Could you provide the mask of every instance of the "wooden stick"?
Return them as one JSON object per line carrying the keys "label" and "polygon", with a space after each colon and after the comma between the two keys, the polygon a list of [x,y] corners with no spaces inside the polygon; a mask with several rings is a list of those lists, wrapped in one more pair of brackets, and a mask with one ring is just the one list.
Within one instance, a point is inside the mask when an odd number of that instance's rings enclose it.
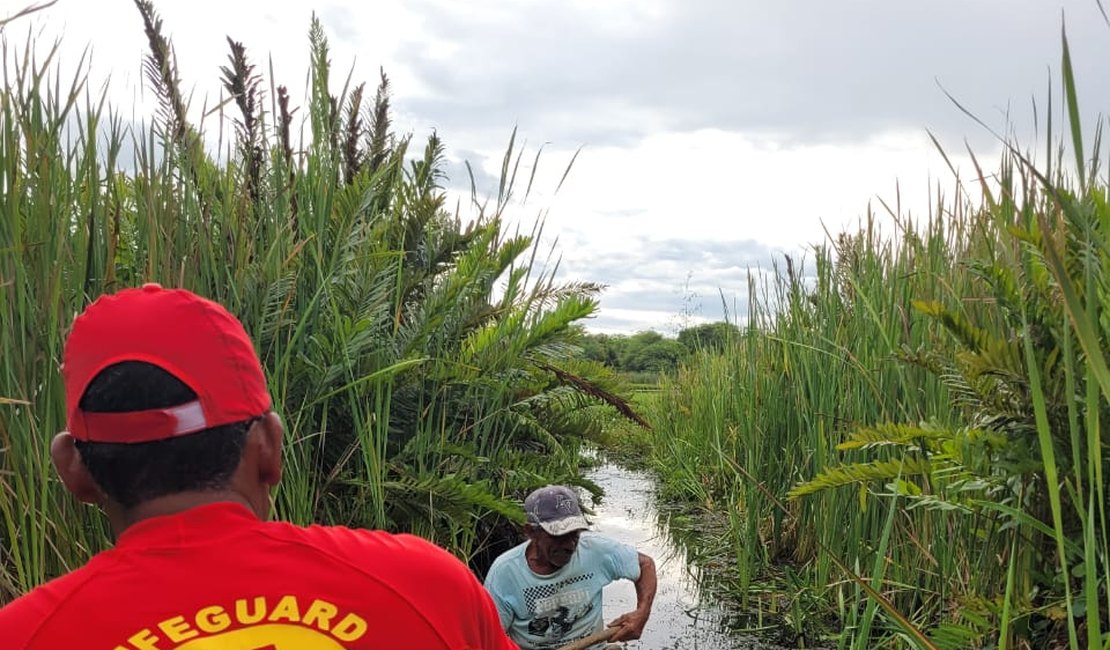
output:
{"label": "wooden stick", "polygon": [[601,631],[561,647],[556,650],[584,650],[597,643],[610,640],[621,629],[615,626],[606,628]]}

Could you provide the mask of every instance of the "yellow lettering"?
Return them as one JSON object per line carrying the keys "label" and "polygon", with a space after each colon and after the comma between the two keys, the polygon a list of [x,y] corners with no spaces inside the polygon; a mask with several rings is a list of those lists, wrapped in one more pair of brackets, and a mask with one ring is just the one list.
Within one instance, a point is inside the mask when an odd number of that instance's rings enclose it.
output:
{"label": "yellow lettering", "polygon": [[250,613],[247,606],[251,603],[246,599],[237,600],[235,604],[236,620],[243,625],[251,625],[260,622],[264,617],[266,613],[266,604],[265,597],[255,597],[253,602],[255,611]]}
{"label": "yellow lettering", "polygon": [[195,619],[197,627],[205,633],[216,633],[227,629],[231,624],[231,619],[227,612],[222,607],[216,606],[210,606],[197,611]]}
{"label": "yellow lettering", "polygon": [[303,624],[310,626],[314,625],[320,630],[325,632],[329,631],[331,620],[337,615],[338,611],[336,606],[325,601],[319,600],[314,600],[305,614],[302,620]]}
{"label": "yellow lettering", "polygon": [[183,616],[177,616],[162,622],[157,625],[167,636],[173,643],[179,643],[199,635],[198,631],[191,628],[189,624]]}
{"label": "yellow lettering", "polygon": [[128,639],[128,642],[138,650],[159,650],[157,645],[159,638],[155,636],[147,629],[143,629]]}
{"label": "yellow lettering", "polygon": [[331,632],[333,636],[342,641],[347,642],[355,641],[365,634],[367,630],[367,624],[363,619],[354,614],[347,614]]}
{"label": "yellow lettering", "polygon": [[297,601],[293,595],[288,595],[283,597],[275,607],[268,618],[269,621],[274,622],[284,619],[293,622],[300,622],[301,618]]}

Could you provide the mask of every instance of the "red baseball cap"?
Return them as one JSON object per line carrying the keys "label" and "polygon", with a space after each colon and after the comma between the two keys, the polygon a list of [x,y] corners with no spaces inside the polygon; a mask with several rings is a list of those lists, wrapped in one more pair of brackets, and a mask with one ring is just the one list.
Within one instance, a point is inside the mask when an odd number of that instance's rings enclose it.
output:
{"label": "red baseball cap", "polygon": [[[79,440],[112,443],[138,443],[174,437],[255,418],[269,411],[272,404],[255,347],[240,322],[219,304],[182,289],[164,289],[155,283],[100,297],[76,318],[64,348],[62,372],[65,385],[69,433]],[[124,361],[142,361],[156,366],[175,376],[197,394],[197,400],[179,406],[124,413],[95,413],[82,411],[78,405],[90,382],[105,368]]]}

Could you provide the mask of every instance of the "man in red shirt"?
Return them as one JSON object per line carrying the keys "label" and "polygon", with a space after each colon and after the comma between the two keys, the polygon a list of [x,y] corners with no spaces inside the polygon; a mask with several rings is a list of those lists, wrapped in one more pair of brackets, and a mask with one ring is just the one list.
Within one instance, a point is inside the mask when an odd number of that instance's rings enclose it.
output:
{"label": "man in red shirt", "polygon": [[50,452],[63,484],[80,500],[102,506],[117,539],[114,547],[95,556],[83,567],[38,588],[0,610],[0,646],[6,650],[331,650],[380,649],[509,650],[517,648],[504,635],[490,597],[464,564],[445,551],[417,537],[372,531],[268,522],[271,490],[281,478],[283,425],[274,412],[254,346],[240,323],[221,306],[189,292],[148,285],[100,298],[76,319],[65,347],[63,363],[69,430],[55,437]]}

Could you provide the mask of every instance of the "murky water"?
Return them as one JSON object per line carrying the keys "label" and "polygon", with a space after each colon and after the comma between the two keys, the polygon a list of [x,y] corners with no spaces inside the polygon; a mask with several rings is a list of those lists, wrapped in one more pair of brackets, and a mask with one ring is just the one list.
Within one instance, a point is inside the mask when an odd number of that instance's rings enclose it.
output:
{"label": "murky water", "polygon": [[[605,489],[605,496],[600,504],[594,507],[593,529],[633,546],[655,559],[659,584],[650,619],[640,640],[623,644],[627,650],[721,650],[727,649],[771,650],[777,647],[729,632],[726,613],[700,594],[695,578],[682,553],[659,525],[655,504],[655,483],[647,473],[605,464],[587,473],[586,477]],[[634,585],[626,580],[605,587],[603,608],[605,620],[610,621],[635,608],[636,598]]]}

